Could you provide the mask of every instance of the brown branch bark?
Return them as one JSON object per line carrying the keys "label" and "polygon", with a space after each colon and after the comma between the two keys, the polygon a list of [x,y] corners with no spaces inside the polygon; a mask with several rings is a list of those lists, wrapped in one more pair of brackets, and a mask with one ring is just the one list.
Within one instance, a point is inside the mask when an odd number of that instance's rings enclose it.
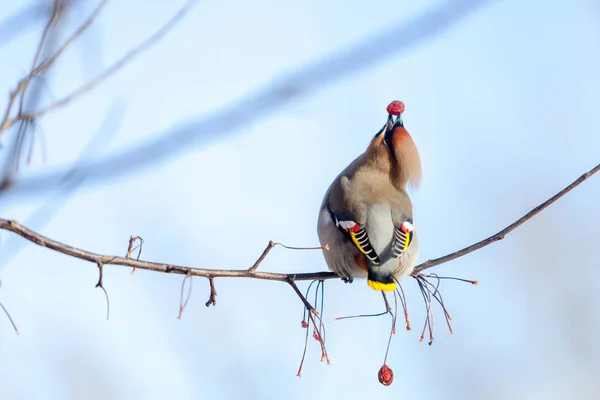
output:
{"label": "brown branch bark", "polygon": [[[46,237],[27,228],[12,220],[0,219],[0,229],[10,231],[33,243],[69,256],[92,262],[98,265],[119,265],[159,272],[211,278],[247,278],[285,282],[294,287],[293,282],[307,280],[321,280],[337,278],[336,274],[331,272],[297,273],[289,274],[255,271],[267,254],[277,243],[271,241],[263,253],[252,267],[242,270],[207,269],[138,260],[125,257],[103,255],[94,253],[68,245]],[[562,190],[499,232],[479,242],[442,257],[426,261],[415,268],[414,274],[437,265],[451,261],[503,239],[507,234],[519,227],[585,181],[600,170],[600,163]]]}
{"label": "brown branch bark", "polygon": [[497,241],[504,239],[506,235],[514,230],[535,216],[579,185],[600,170],[600,164],[599,164],[582,175],[562,190],[541,204],[536,207],[520,218],[502,230],[495,234],[472,245],[466,247],[462,249],[439,258],[429,260],[419,265],[415,268],[414,275],[422,271],[431,267],[448,262],[482,248]]}
{"label": "brown branch bark", "polygon": [[210,292],[208,301],[205,304],[206,307],[209,307],[211,305],[216,306],[216,296],[217,294],[213,278],[209,278]]}
{"label": "brown branch bark", "polygon": [[10,231],[37,245],[47,248],[72,257],[88,261],[96,264],[125,266],[158,272],[213,278],[231,277],[238,278],[248,278],[288,282],[289,279],[298,280],[331,279],[337,277],[334,273],[324,272],[289,274],[243,270],[232,270],[204,269],[165,263],[152,262],[117,256],[98,254],[62,243],[44,236],[27,228],[15,221],[0,218],[0,229]]}

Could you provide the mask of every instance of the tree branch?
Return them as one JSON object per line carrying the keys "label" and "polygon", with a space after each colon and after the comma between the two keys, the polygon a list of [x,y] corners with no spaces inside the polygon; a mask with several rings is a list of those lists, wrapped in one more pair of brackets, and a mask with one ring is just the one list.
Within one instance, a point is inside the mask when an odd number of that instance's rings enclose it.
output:
{"label": "tree branch", "polygon": [[539,205],[523,216],[499,232],[481,241],[457,251],[438,258],[429,260],[419,265],[415,268],[414,275],[422,271],[431,267],[448,262],[482,248],[497,241],[504,239],[507,234],[511,232],[542,211],[572,190],[600,170],[600,164],[582,175],[562,190],[543,203]]}
{"label": "tree branch", "polygon": [[290,279],[295,280],[331,279],[337,277],[336,273],[326,272],[289,274],[243,270],[225,270],[196,268],[165,263],[161,263],[138,260],[124,257],[98,254],[75,247],[67,245],[44,236],[31,230],[12,220],[0,219],[0,229],[10,231],[37,245],[47,248],[72,257],[88,261],[96,264],[101,263],[105,265],[118,265],[158,272],[213,278],[227,277],[282,281],[287,283]]}
{"label": "tree branch", "polygon": [[[240,270],[224,270],[196,268],[171,264],[145,261],[125,257],[102,255],[94,253],[58,242],[33,231],[12,220],[0,219],[0,229],[10,231],[33,243],[69,256],[92,262],[98,265],[119,265],[159,272],[205,277],[210,279],[219,277],[240,278],[247,278],[285,282],[293,286],[293,281],[321,280],[337,278],[336,274],[332,272],[297,273],[289,274],[255,271],[267,254],[277,243],[271,241],[254,265],[248,269]],[[507,234],[519,227],[585,181],[600,170],[600,163],[562,190],[496,234],[472,245],[442,257],[429,260],[417,266],[413,274],[413,276],[428,268],[451,261],[503,239]],[[323,248],[328,250],[327,244]]]}

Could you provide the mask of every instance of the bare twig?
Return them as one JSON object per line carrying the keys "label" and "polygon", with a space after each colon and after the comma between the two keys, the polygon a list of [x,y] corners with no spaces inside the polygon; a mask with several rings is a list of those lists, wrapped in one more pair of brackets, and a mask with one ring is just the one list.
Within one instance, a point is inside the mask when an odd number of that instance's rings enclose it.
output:
{"label": "bare twig", "polygon": [[[33,78],[48,70],[71,43],[79,37],[91,24],[109,0],[102,0],[91,14],[51,57],[41,63],[38,63],[48,32],[62,11],[64,0],[55,0],[52,14],[44,30],[29,74],[19,82],[16,89],[11,92],[5,114],[0,127],[0,134],[20,121],[32,121],[51,111],[63,106],[91,90],[150,48],[171,31],[199,0],[190,0],[166,23],[151,36],[128,52],[121,58],[97,76],[63,98],[54,101],[47,106],[35,111],[23,112],[23,103],[29,85]],[[11,120],[10,116],[14,102],[20,96],[20,108],[16,116]]]}
{"label": "bare twig", "polygon": [[[201,276],[209,279],[211,290],[210,298],[206,305],[216,304],[215,298],[214,277],[234,277],[281,281],[289,284],[301,300],[308,313],[309,323],[305,326],[309,330],[311,322],[315,330],[312,336],[321,344],[322,360],[329,361],[325,345],[324,326],[319,314],[297,287],[296,281],[305,280],[318,280],[320,284],[326,279],[337,278],[336,274],[329,272],[287,274],[255,271],[259,264],[277,243],[270,241],[264,252],[251,268],[243,270],[227,270],[205,269],[144,261],[129,258],[132,250],[133,240],[131,237],[127,257],[110,256],[97,254],[58,242],[28,229],[15,221],[0,219],[0,229],[10,231],[37,245],[48,248],[66,255],[96,263],[99,269],[99,279],[96,285],[104,291],[107,303],[107,320],[109,315],[109,297],[103,285],[103,265],[120,265],[167,273],[183,274],[191,280],[191,276]],[[545,209],[600,170],[600,164],[581,176],[562,190],[496,234],[475,244],[443,257],[427,261],[416,268],[414,273],[424,298],[427,314],[421,337],[422,341],[426,331],[429,327],[429,345],[433,343],[433,315],[431,311],[431,298],[435,299],[442,307],[451,333],[450,319],[437,286],[426,281],[424,275],[419,275],[419,271],[456,259],[502,239],[509,233]],[[408,330],[409,328],[405,300],[402,293],[398,293],[403,304]],[[394,332],[397,313],[397,308],[393,318],[391,336]],[[300,376],[306,350],[305,348],[298,374]],[[189,299],[189,295],[180,308],[180,315]],[[386,301],[386,315],[390,308]],[[438,281],[444,277],[434,276]],[[311,249],[321,249],[324,247],[315,247]],[[473,284],[477,282],[464,280]],[[283,247],[298,249],[290,246]]]}
{"label": "bare twig", "polygon": [[[321,361],[326,361],[329,366],[330,362],[325,344],[325,334],[323,321],[316,310],[298,288],[293,278],[289,277],[286,281],[293,289],[303,303],[305,308],[308,312],[309,323],[306,326],[306,330],[310,329],[310,324],[312,323],[314,329],[313,336],[320,344],[321,350]],[[299,378],[300,376],[306,353],[306,340],[305,342],[305,347],[297,375]],[[319,280],[319,285],[323,281]],[[319,323],[316,323],[318,319]],[[304,327],[304,320],[303,325]]]}
{"label": "bare twig", "polygon": [[[17,335],[19,334],[19,331],[10,314],[3,304],[0,301],[0,306],[12,325],[14,330]],[[0,287],[2,286],[2,282],[0,280]]]}
{"label": "bare twig", "polygon": [[266,257],[273,248],[278,245],[287,249],[294,250],[320,250],[322,249],[329,250],[329,246],[327,244],[323,246],[309,247],[298,247],[288,246],[277,242],[269,241],[267,246],[261,255],[257,260],[247,271],[251,273],[254,273],[258,267]]}
{"label": "bare twig", "polygon": [[330,279],[338,277],[334,272],[324,272],[289,274],[256,271],[251,273],[247,269],[241,270],[229,270],[203,269],[164,263],[152,262],[123,257],[97,254],[75,247],[67,245],[32,231],[15,221],[0,218],[0,229],[13,232],[27,240],[38,245],[58,252],[73,257],[95,263],[100,262],[104,265],[120,265],[158,272],[179,274],[212,278],[222,277],[237,278],[241,277],[265,280],[273,280],[285,282],[289,279],[298,280]]}
{"label": "bare twig", "polygon": [[[0,125],[0,134],[11,127],[18,122],[19,126],[16,136],[13,150],[7,155],[2,178],[2,185],[8,185],[14,176],[18,171],[23,153],[25,150],[25,144],[29,143],[27,154],[27,164],[31,163],[30,162],[35,144],[35,120],[23,116],[24,106],[26,99],[31,102],[36,102],[39,96],[39,85],[34,85],[35,89],[27,91],[35,78],[42,78],[46,70],[44,69],[38,69],[38,63],[43,54],[48,52],[51,47],[52,39],[56,37],[56,34],[52,35],[60,19],[65,13],[70,4],[70,0],[53,0],[50,15],[45,25],[40,39],[28,74],[18,82],[15,89],[10,92],[8,103],[4,112],[4,116]],[[19,104],[16,116],[12,120],[10,119],[14,104],[17,99]],[[29,129],[34,126],[34,130]]]}
{"label": "bare twig", "polygon": [[[262,89],[249,95],[209,116],[189,123],[175,130],[170,129],[155,139],[130,150],[124,151],[98,161],[92,161],[82,168],[81,173],[86,172],[90,179],[99,179],[108,177],[121,178],[144,167],[175,156],[201,141],[205,144],[226,138],[228,134],[300,97],[317,90],[322,90],[325,84],[330,84],[360,70],[407,51],[416,45],[432,39],[455,25],[491,0],[451,0],[404,24],[393,23],[390,28],[351,47],[338,52],[327,58],[302,66],[283,77],[277,77]],[[54,187],[63,175],[59,173],[50,172],[33,177],[24,178],[3,190],[2,195],[42,192]]]}
{"label": "bare twig", "polygon": [[9,320],[16,334],[19,335],[20,333],[17,327],[10,314],[1,301],[0,304],[0,309],[1,307],[3,311]]}
{"label": "bare twig", "polygon": [[53,102],[47,106],[39,110],[29,113],[22,117],[31,119],[40,117],[48,112],[65,105],[84,94],[90,91],[98,85],[117,72],[141,54],[153,46],[173,29],[184,16],[186,16],[198,0],[189,0],[174,16],[152,35],[134,48],[127,52],[124,56],[102,72],[100,74],[66,96]]}
{"label": "bare twig", "polygon": [[[183,312],[185,309],[188,303],[191,296],[192,290],[192,278],[190,274],[187,274],[184,278],[182,282],[181,289],[180,302],[180,306],[179,310],[178,319],[181,319]],[[184,300],[184,294],[185,284],[187,280],[189,282],[187,295]]]}
{"label": "bare twig", "polygon": [[303,321],[302,327],[307,330],[306,331],[303,349],[303,353],[302,353],[300,365],[296,375],[297,377],[301,377],[301,374],[305,358],[308,345],[308,339],[309,331],[310,327],[303,319],[302,323]]}
{"label": "bare twig", "polygon": [[288,246],[278,242],[274,242],[272,246],[276,246],[278,245],[287,249],[294,250],[325,250],[329,251],[329,246],[330,245],[326,244],[323,246],[304,247],[300,247]]}
{"label": "bare twig", "polygon": [[[137,255],[136,260],[139,260],[141,254],[144,241],[140,236],[135,236],[130,235],[130,237],[128,245],[128,250],[127,250],[125,258],[131,258],[131,255],[133,251],[138,250],[138,254]],[[130,274],[134,275],[136,270],[134,266]],[[138,244],[134,246],[134,244],[139,241],[139,243]]]}
{"label": "bare twig", "polygon": [[362,318],[383,316],[389,314],[393,315],[392,310],[386,297],[385,292],[382,291],[383,299],[384,299],[385,309],[384,311],[378,313],[364,314],[353,315],[338,317],[334,318],[334,321],[338,321],[348,319]]}
{"label": "bare twig", "polygon": [[[108,1],[109,0],[100,0],[100,1],[94,10],[90,14],[86,20],[70,35],[67,38],[54,54],[34,67],[29,74],[24,80],[29,80],[34,76],[43,71],[45,71],[52,67],[52,66],[68,47],[86,31],[100,13]],[[61,4],[61,0],[55,2]]]}
{"label": "bare twig", "polygon": [[210,293],[208,301],[205,304],[207,308],[211,305],[216,306],[216,296],[217,294],[213,278],[209,278],[210,289]]}
{"label": "bare twig", "polygon": [[391,324],[390,332],[387,345],[385,354],[383,364],[386,364],[389,353],[390,348],[393,335],[395,335],[396,329],[396,324],[398,309],[398,295],[394,290],[393,295],[394,293],[395,306],[394,311],[392,311],[384,291],[380,292],[382,293],[386,306],[387,313],[391,314],[392,319]]}
{"label": "bare twig", "polygon": [[270,240],[267,246],[263,252],[257,260],[248,270],[248,272],[253,273],[257,269],[260,264],[265,258],[274,246],[274,242]]}
{"label": "bare twig", "polygon": [[523,216],[499,232],[483,240],[460,250],[439,258],[429,260],[417,266],[412,275],[416,275],[420,272],[431,267],[448,262],[477,250],[495,242],[504,239],[506,235],[514,230],[535,216],[569,192],[600,170],[600,164],[582,175],[569,185],[546,201],[539,205]]}
{"label": "bare twig", "polygon": [[106,317],[108,321],[109,317],[110,309],[109,297],[107,292],[103,284],[103,268],[104,264],[100,261],[98,261],[97,264],[99,272],[99,276],[97,284],[94,286],[97,288],[101,288],[104,293],[106,298],[107,308],[107,313]]}
{"label": "bare twig", "polygon": [[[31,81],[34,76],[33,72],[38,64],[39,59],[42,53],[48,35],[52,27],[58,19],[63,14],[64,8],[64,0],[53,0],[53,7],[51,15],[44,29],[37,48],[30,70],[31,71],[28,77],[24,81],[20,94],[20,98],[19,115],[23,110],[23,105],[27,90]],[[7,110],[11,110],[9,106]]]}
{"label": "bare twig", "polygon": [[85,32],[100,12],[108,0],[102,0],[83,23],[70,35],[54,54],[40,63],[37,62],[42,50],[47,34],[55,21],[62,11],[63,0],[55,0],[53,12],[41,38],[34,59],[34,63],[30,71],[27,76],[20,80],[16,87],[10,94],[9,99],[2,122],[0,125],[0,135],[17,122],[24,120],[31,120],[31,117],[23,114],[21,109],[15,118],[9,119],[14,103],[18,96],[23,97],[32,79],[46,71],[53,65],[60,56],[69,46],[74,41]]}
{"label": "bare twig", "polygon": [[297,278],[287,277],[286,277],[285,281],[291,286],[303,303],[308,312],[310,318],[311,315],[318,314],[316,310],[302,293],[297,286],[295,282],[295,280],[301,280]]}
{"label": "bare twig", "polygon": [[[106,265],[119,265],[166,273],[171,273],[204,277],[208,278],[225,277],[238,277],[287,282],[294,286],[293,281],[334,279],[338,277],[334,272],[295,273],[289,274],[244,270],[223,270],[194,268],[192,267],[130,259],[125,257],[102,255],[94,253],[58,242],[33,231],[12,220],[0,219],[0,229],[10,231],[37,245],[42,246],[66,255],[96,263],[102,263]],[[428,268],[456,259],[504,238],[509,233],[533,217],[565,195],[600,170],[599,164],[581,176],[562,190],[498,233],[473,245],[439,258],[427,261],[419,265],[415,269],[414,275]],[[311,306],[306,301],[305,306]]]}

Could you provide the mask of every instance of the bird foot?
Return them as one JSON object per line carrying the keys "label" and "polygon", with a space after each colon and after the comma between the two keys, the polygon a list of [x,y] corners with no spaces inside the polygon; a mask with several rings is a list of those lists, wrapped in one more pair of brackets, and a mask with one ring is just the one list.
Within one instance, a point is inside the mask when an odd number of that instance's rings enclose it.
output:
{"label": "bird foot", "polygon": [[353,283],[353,279],[352,277],[348,278],[347,277],[343,277],[341,278],[344,283]]}

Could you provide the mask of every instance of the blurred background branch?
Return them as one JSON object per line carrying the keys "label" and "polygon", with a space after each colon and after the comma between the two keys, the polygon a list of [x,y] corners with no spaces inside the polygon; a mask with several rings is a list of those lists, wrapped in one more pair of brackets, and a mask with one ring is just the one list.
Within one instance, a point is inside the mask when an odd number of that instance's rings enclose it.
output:
{"label": "blurred background branch", "polygon": [[[327,85],[366,68],[403,53],[428,40],[433,39],[442,32],[454,26],[492,0],[450,0],[434,7],[420,16],[404,24],[395,24],[380,33],[358,43],[345,50],[341,50],[326,58],[300,67],[282,77],[276,78],[262,88],[242,98],[221,110],[210,115],[188,123],[177,129],[170,129],[158,138],[133,148],[97,161],[91,161],[71,172],[68,179],[78,179],[78,175],[83,174],[87,176],[86,182],[102,179],[121,177],[152,164],[168,160],[200,143],[205,144],[222,140],[235,131],[253,121],[311,92],[323,89]],[[15,195],[29,196],[52,189],[65,179],[64,169],[21,179],[16,179],[3,186],[1,193],[4,198]]]}
{"label": "blurred background branch", "polygon": [[[8,156],[2,183],[3,188],[9,187],[18,169],[28,129],[37,119],[49,112],[64,106],[95,88],[145,51],[150,49],[158,41],[172,30],[190,10],[198,0],[190,0],[166,23],[152,35],[99,74],[69,94],[52,102],[48,105],[34,109],[39,90],[34,97],[28,95],[28,88],[34,79],[43,79],[43,75],[54,65],[57,60],[73,42],[77,40],[91,25],[109,0],[102,0],[73,33],[69,35],[51,56],[42,56],[50,52],[47,39],[59,24],[59,19],[66,13],[66,9],[73,4],[73,0],[53,0],[53,7],[39,42],[29,73],[17,83],[15,89],[10,92],[9,99],[0,128],[0,136],[16,124],[21,124],[17,133],[13,150]],[[62,171],[63,178],[59,181],[64,182],[65,177],[76,175],[74,181],[80,183],[84,174],[79,174],[72,167],[69,171]],[[19,109],[13,116],[13,105],[19,98]],[[24,109],[24,105],[26,98],[29,103],[29,111]]]}

